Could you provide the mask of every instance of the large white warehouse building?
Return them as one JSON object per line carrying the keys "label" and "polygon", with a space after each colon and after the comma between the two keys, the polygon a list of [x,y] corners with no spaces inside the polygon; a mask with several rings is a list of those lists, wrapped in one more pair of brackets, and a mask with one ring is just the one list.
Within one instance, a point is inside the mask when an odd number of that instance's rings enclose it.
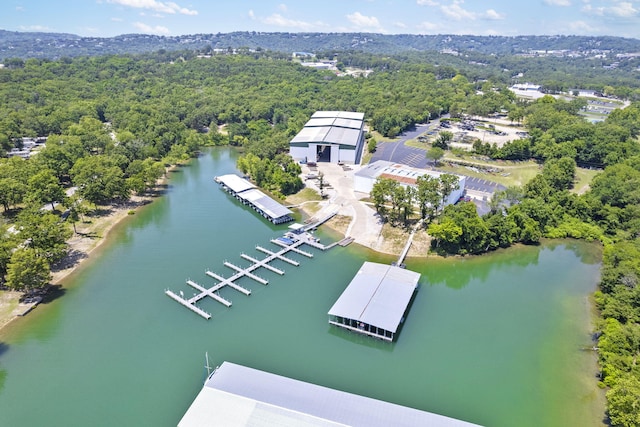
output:
{"label": "large white warehouse building", "polygon": [[[370,194],[377,178],[381,177],[395,180],[404,185],[411,185],[415,186],[419,176],[428,175],[438,179],[444,172],[414,168],[409,166],[382,160],[367,165],[354,174],[354,191]],[[466,180],[466,176],[454,175],[458,177],[459,188],[450,194],[445,204],[452,204],[457,202],[463,194],[465,188]]]}
{"label": "large white warehouse building", "polygon": [[359,164],[364,143],[364,113],[340,111],[317,111],[305,125],[303,129],[290,141],[290,154],[294,160],[302,162],[316,162],[321,161],[335,163]]}

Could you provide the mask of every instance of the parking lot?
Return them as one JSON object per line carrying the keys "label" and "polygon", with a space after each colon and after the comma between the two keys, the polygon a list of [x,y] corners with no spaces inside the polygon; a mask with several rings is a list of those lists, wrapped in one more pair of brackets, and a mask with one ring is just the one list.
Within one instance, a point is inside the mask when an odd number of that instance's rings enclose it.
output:
{"label": "parking lot", "polygon": [[[432,162],[427,159],[425,150],[405,145],[406,141],[414,139],[423,134],[430,132],[442,130],[439,126],[438,122],[427,124],[417,125],[415,129],[401,135],[399,141],[380,143],[372,157],[371,162],[379,160],[384,160],[407,165],[416,168],[438,170],[434,166]],[[492,194],[505,189],[505,186],[483,179],[466,175],[466,192],[478,206],[479,212],[486,213],[488,209],[486,201],[490,199]]]}

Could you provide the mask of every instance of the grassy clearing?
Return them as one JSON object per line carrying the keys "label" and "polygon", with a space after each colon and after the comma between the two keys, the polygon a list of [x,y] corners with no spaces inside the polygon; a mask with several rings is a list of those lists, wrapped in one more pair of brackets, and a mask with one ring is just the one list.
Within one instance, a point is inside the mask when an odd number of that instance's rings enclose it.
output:
{"label": "grassy clearing", "polygon": [[20,297],[23,296],[21,292],[2,290],[0,293],[0,328],[5,325],[14,318],[14,312],[18,306]]}
{"label": "grassy clearing", "polygon": [[349,216],[340,215],[336,215],[326,223],[329,228],[343,235],[346,235],[346,232],[353,218]]}
{"label": "grassy clearing", "polygon": [[320,195],[316,191],[308,187],[303,189],[297,193],[290,195],[286,197],[285,202],[289,205],[297,205],[305,202],[316,201],[321,201],[322,199]]}
{"label": "grassy clearing", "polygon": [[588,169],[582,168],[576,168],[576,180],[572,192],[578,194],[582,194],[587,191],[592,180],[601,170]]}
{"label": "grassy clearing", "polygon": [[[437,169],[455,173],[462,174],[501,184],[505,186],[520,186],[527,183],[541,171],[541,165],[533,161],[517,162],[480,160],[472,158],[459,158],[447,153],[443,161],[451,160]],[[489,172],[471,169],[475,165],[488,168],[494,168],[498,170],[497,172]],[[456,160],[469,165],[455,164]]]}

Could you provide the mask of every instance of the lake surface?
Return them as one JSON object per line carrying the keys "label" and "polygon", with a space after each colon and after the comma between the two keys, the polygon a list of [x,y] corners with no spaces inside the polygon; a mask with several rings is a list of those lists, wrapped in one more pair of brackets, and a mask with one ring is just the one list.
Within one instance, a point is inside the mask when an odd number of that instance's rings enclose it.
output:
{"label": "lake surface", "polygon": [[[65,295],[13,323],[0,337],[0,425],[27,426],[57,425],[82,426],[176,425],[203,384],[205,351],[213,365],[228,361],[306,381],[489,426],[601,426],[602,396],[596,387],[594,353],[582,349],[591,346],[589,297],[599,278],[598,248],[579,242],[557,242],[537,247],[519,247],[476,258],[445,260],[408,260],[407,267],[423,274],[420,286],[397,342],[392,345],[328,326],[327,312],[365,260],[388,262],[393,260],[354,246],[317,252],[312,260],[291,254],[302,266],[273,263],[287,272],[282,278],[261,268],[258,274],[270,280],[268,287],[244,278],[239,282],[254,292],[248,297],[228,288],[220,293],[234,303],[230,309],[210,299],[199,305],[214,316],[208,322],[164,295],[167,288],[190,295],[194,292],[184,283],[187,277],[207,286],[215,283],[203,273],[207,268],[227,277],[232,273],[222,262],[248,265],[239,255],[243,252],[262,259],[254,246],[272,247],[268,240],[281,234],[287,226],[273,226],[218,188],[212,177],[235,172],[235,152],[216,148],[173,174],[168,193],[118,226],[98,259],[85,266],[69,280]],[[326,244],[330,237],[319,235]]]}

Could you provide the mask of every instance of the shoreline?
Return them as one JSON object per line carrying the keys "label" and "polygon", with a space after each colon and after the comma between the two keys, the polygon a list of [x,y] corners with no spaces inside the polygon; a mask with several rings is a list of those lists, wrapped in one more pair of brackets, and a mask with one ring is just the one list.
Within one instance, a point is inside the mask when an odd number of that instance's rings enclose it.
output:
{"label": "shoreline", "polygon": [[[51,277],[49,287],[65,287],[64,281],[78,270],[96,257],[95,252],[108,242],[110,233],[127,218],[133,216],[143,208],[164,195],[164,188],[169,178],[169,174],[181,165],[173,165],[166,169],[165,175],[159,179],[154,187],[144,195],[138,196],[132,196],[128,201],[101,206],[96,209],[109,211],[106,215],[90,216],[76,223],[76,231],[67,241],[69,248],[66,256],[55,265],[51,267]],[[2,290],[0,294],[4,298],[0,298],[0,334],[18,318],[24,317],[21,313],[25,312],[24,305],[18,302],[25,295],[22,291]],[[39,303],[33,305],[29,311],[37,307]],[[91,217],[91,221],[85,220]]]}

